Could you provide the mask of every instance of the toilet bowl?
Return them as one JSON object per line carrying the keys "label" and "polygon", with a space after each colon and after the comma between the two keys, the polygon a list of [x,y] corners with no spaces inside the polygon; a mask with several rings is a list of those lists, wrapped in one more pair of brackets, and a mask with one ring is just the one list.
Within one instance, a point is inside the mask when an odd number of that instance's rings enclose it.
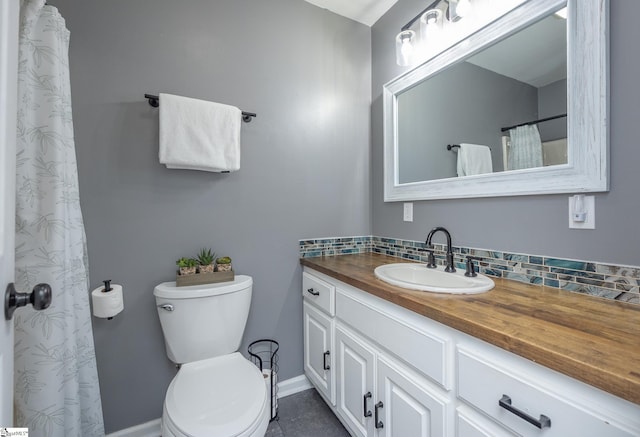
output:
{"label": "toilet bowl", "polygon": [[162,421],[162,437],[263,437],[269,424],[270,415],[269,398],[263,376],[259,369],[237,352],[228,355],[184,364],[169,386],[165,399]]}

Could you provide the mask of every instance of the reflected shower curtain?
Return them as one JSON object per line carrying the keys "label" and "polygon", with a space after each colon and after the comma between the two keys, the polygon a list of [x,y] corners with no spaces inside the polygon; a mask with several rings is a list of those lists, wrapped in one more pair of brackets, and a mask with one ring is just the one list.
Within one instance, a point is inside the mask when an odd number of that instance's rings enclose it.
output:
{"label": "reflected shower curtain", "polygon": [[513,170],[537,167],[543,167],[543,161],[542,144],[538,129],[536,125],[526,125],[514,128],[509,131],[511,139],[511,146],[509,156],[508,169]]}
{"label": "reflected shower curtain", "polygon": [[16,204],[16,285],[19,290],[29,291],[39,282],[49,283],[54,291],[50,309],[36,312],[30,306],[15,313],[15,426],[28,427],[30,436],[104,436],[104,430],[89,306],[87,255],[84,228],[80,206],[72,119],[68,61],[69,32],[56,8],[44,5],[44,0],[22,0],[19,47],[18,108]]}

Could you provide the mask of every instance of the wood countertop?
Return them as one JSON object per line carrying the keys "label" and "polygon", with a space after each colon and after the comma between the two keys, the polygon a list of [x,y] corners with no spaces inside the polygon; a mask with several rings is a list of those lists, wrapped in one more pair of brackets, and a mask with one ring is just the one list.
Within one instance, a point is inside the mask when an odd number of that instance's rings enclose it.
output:
{"label": "wood countertop", "polygon": [[300,263],[343,282],[494,345],[634,403],[640,405],[640,306],[537,285],[531,285],[509,280],[493,278],[497,286],[489,292],[472,295],[454,295],[408,290],[385,283],[374,276],[374,270],[378,265],[409,261],[373,253],[329,257],[303,258]]}

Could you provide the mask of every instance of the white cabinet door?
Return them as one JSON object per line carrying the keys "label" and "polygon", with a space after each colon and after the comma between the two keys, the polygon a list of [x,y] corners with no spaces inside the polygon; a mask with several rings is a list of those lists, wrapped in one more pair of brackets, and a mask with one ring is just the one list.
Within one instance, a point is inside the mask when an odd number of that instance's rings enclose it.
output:
{"label": "white cabinet door", "polygon": [[363,437],[373,435],[373,405],[375,397],[374,382],[374,374],[375,354],[365,341],[338,324],[336,328],[336,407],[339,415],[350,429],[352,436]]}
{"label": "white cabinet door", "polygon": [[427,391],[423,386],[416,383],[415,378],[411,377],[406,374],[390,360],[386,360],[379,356],[377,362],[377,386],[378,394],[374,408],[374,419],[378,437],[427,437],[431,436],[436,437],[450,435],[451,430],[447,429],[445,416],[447,400]]}
{"label": "white cabinet door", "polygon": [[333,358],[332,354],[333,348],[333,323],[332,319],[310,304],[305,301],[303,304],[304,344],[304,367],[306,375],[316,387],[320,394],[324,396],[327,401],[335,406],[335,394],[333,372]]}

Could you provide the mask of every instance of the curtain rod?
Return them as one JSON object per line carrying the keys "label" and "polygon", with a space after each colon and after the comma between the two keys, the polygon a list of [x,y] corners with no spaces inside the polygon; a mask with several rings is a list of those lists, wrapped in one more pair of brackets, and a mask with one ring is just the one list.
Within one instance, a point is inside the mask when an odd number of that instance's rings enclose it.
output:
{"label": "curtain rod", "polygon": [[[145,98],[148,99],[148,104],[155,108],[159,107],[159,96],[155,95],[148,94],[144,94]],[[257,114],[248,112],[242,111],[242,117],[243,121],[248,123],[251,122],[251,121],[253,117],[257,117]]]}
{"label": "curtain rod", "polygon": [[501,128],[501,132],[505,132],[515,128],[523,126],[536,124],[560,118],[565,117],[567,116],[566,112],[565,114],[562,114],[537,120],[526,122],[512,126],[506,127]]}

